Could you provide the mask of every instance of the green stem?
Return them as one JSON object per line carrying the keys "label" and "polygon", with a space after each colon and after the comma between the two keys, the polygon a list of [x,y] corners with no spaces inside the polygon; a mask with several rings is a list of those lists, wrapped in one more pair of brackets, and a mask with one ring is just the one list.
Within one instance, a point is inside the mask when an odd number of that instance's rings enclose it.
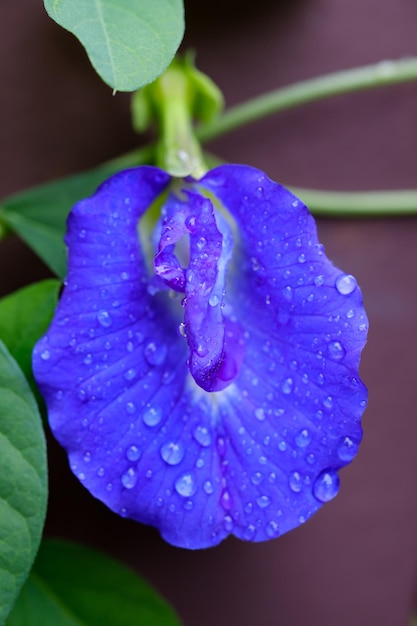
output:
{"label": "green stem", "polygon": [[411,189],[391,191],[347,192],[336,192],[290,187],[291,191],[301,199],[315,215],[327,215],[333,217],[377,217],[407,215],[415,215],[417,211],[417,189]]}
{"label": "green stem", "polygon": [[242,126],[272,114],[318,100],[355,91],[371,89],[388,85],[417,80],[417,58],[408,58],[395,61],[385,61],[372,65],[338,72],[296,83],[287,87],[280,88],[231,108],[220,117],[211,123],[198,128],[196,133],[200,141],[207,141],[218,137]]}

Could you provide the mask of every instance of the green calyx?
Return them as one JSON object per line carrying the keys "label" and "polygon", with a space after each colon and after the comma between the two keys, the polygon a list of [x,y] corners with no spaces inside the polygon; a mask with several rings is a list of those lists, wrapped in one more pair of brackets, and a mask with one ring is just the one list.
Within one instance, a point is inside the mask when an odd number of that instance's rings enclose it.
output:
{"label": "green calyx", "polygon": [[132,109],[133,125],[136,131],[143,132],[155,122],[160,132],[156,150],[156,163],[176,178],[190,175],[198,179],[205,173],[206,169],[200,144],[195,133],[195,122],[211,123],[223,108],[223,98],[221,92],[212,81],[195,67],[194,60],[189,54],[184,57],[175,59],[164,74],[151,84],[134,93],[132,100]]}

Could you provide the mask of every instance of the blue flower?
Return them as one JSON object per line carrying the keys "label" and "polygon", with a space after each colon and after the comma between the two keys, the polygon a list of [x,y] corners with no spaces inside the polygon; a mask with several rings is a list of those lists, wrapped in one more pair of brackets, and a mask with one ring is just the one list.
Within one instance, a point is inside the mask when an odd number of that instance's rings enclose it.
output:
{"label": "blue flower", "polygon": [[[361,439],[360,419],[366,405],[367,391],[358,376],[359,356],[366,340],[367,321],[356,279],[331,265],[318,242],[313,218],[299,200],[256,168],[227,164],[209,172],[200,180],[174,180],[156,167],[142,167],[121,172],[104,183],[93,196],[76,204],[69,217],[66,241],[69,251],[68,279],[49,331],[35,347],[33,361],[35,375],[47,404],[52,432],[67,450],[72,470],[90,492],[119,514],[157,527],[167,541],[180,547],[201,548],[216,545],[229,534],[254,542],[273,538],[299,525],[338,493],[338,470],[354,458]],[[151,238],[144,235],[159,208],[162,216],[154,222]]]}

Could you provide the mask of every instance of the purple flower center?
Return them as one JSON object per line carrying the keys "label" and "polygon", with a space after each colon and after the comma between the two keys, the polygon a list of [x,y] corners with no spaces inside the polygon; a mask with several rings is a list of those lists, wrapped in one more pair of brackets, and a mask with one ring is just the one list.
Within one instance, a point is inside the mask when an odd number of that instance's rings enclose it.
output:
{"label": "purple flower center", "polygon": [[[229,385],[237,375],[244,356],[243,330],[226,306],[226,277],[233,250],[233,237],[231,228],[220,212],[216,210],[209,199],[192,191],[187,191],[183,200],[172,194],[164,205],[158,246],[154,259],[154,270],[164,286],[177,292],[183,293],[184,320],[181,324],[181,333],[187,340],[190,352],[188,364],[192,375],[198,385],[206,391],[220,391]],[[183,268],[178,257],[179,243],[188,240],[188,265]]]}

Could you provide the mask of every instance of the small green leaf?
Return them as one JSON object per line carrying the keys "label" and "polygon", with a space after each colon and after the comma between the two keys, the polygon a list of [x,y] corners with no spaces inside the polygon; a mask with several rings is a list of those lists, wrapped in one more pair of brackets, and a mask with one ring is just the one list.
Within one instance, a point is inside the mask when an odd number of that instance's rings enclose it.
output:
{"label": "small green leaf", "polygon": [[46,10],[51,18],[78,38],[85,48],[93,66],[102,79],[116,91],[132,91],[155,80],[166,68],[174,56],[181,42],[184,32],[184,9],[182,0],[118,0],[114,2],[107,0],[44,0]]}
{"label": "small green leaf", "polygon": [[92,194],[103,181],[121,168],[132,166],[140,161],[138,153],[132,153],[123,158],[117,159],[92,170],[80,173],[27,190],[5,199],[0,208],[0,219],[30,247],[34,250],[50,269],[60,278],[64,278],[66,274],[66,253],[63,239],[65,233],[67,215],[75,202]]}
{"label": "small green leaf", "polygon": [[97,551],[74,544],[56,540],[44,540],[42,544],[33,569],[5,626],[153,626],[179,626],[180,622],[171,608],[143,579],[116,561]]}
{"label": "small green leaf", "polygon": [[46,450],[42,426],[36,403],[24,378],[16,363],[7,351],[4,345],[0,340],[0,624],[4,624],[6,617],[11,609],[28,574],[36,554],[42,532],[46,510],[47,488]]}
{"label": "small green leaf", "polygon": [[11,354],[17,362],[35,394],[37,389],[33,378],[31,360],[32,351],[35,343],[46,331],[53,314],[57,301],[60,284],[58,280],[50,279],[23,288],[0,300],[0,338],[5,344]]}

